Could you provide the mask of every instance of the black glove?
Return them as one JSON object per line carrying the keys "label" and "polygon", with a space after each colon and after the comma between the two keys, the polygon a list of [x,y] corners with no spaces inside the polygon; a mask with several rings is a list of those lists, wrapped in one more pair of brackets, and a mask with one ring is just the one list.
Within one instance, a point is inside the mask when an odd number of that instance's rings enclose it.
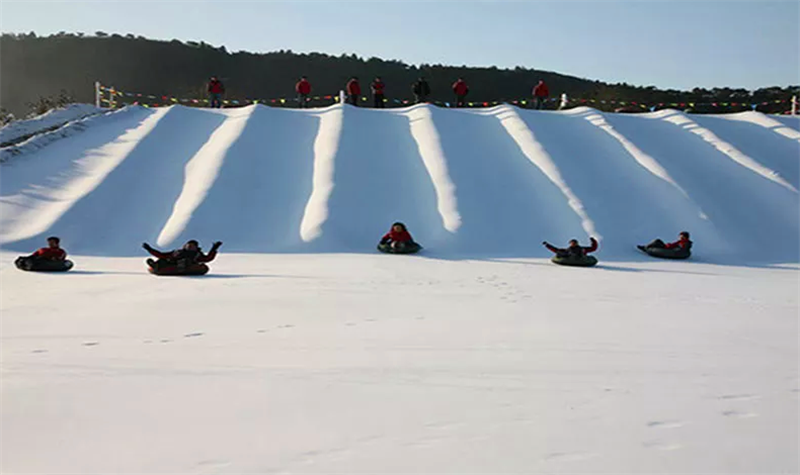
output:
{"label": "black glove", "polygon": [[387,238],[383,238],[382,240],[381,238],[380,244],[383,245],[388,243],[389,241],[389,239]]}
{"label": "black glove", "polygon": [[142,244],[142,247],[146,250],[150,250],[151,248],[151,246],[147,243],[146,242]]}
{"label": "black glove", "polygon": [[547,241],[543,241],[542,244],[542,245],[547,246],[548,244],[548,242]]}
{"label": "black glove", "polygon": [[218,242],[214,242],[212,246],[212,250],[215,250],[219,248],[223,243],[220,241],[216,241]]}

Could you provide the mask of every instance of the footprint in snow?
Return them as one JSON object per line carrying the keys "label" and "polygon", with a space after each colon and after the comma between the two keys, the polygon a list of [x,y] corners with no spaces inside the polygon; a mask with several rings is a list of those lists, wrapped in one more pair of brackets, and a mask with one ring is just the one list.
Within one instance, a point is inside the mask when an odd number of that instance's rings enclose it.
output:
{"label": "footprint in snow", "polygon": [[753,418],[758,416],[758,414],[750,412],[744,412],[733,410],[722,411],[722,415],[727,417],[736,418],[740,419]]}
{"label": "footprint in snow", "polygon": [[85,342],[81,345],[84,346],[96,346],[100,344],[101,343],[94,341],[90,341],[92,342]]}
{"label": "footprint in snow", "polygon": [[291,328],[294,328],[294,325],[290,324],[285,324],[287,325],[281,325],[276,328],[280,328],[285,329]]}
{"label": "footprint in snow", "polygon": [[544,459],[550,461],[548,460],[563,461],[578,461],[593,458],[598,456],[598,454],[589,452],[554,452],[545,455]]}
{"label": "footprint in snow", "polygon": [[31,353],[40,354],[44,353],[48,353],[49,350],[43,349],[35,349],[37,350],[32,350]]}
{"label": "footprint in snow", "polygon": [[202,336],[205,334],[201,332],[195,332],[193,333],[188,333],[184,335],[184,338],[189,338]]}
{"label": "footprint in snow", "polygon": [[733,401],[743,401],[759,399],[761,396],[750,394],[735,394],[731,395],[723,395],[718,398],[722,400]]}
{"label": "footprint in snow", "polygon": [[685,423],[680,421],[652,421],[647,423],[647,427],[654,428],[662,429],[677,428],[681,427],[685,425]]}
{"label": "footprint in snow", "polygon": [[261,329],[257,330],[257,333],[265,333],[269,330],[264,329]]}
{"label": "footprint in snow", "polygon": [[660,441],[649,441],[643,443],[643,447],[664,451],[672,451],[680,449],[684,446],[678,443],[672,443]]}
{"label": "footprint in snow", "polygon": [[168,339],[162,339],[161,338],[160,343],[169,343],[173,341],[169,339]]}

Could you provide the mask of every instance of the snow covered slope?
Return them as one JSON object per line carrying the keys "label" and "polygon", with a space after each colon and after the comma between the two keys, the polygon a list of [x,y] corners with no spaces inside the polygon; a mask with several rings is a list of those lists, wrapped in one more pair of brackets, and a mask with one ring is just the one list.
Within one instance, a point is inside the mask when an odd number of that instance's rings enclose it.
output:
{"label": "snow covered slope", "polygon": [[72,104],[66,107],[51,110],[41,115],[28,119],[20,120],[12,122],[0,128],[0,144],[9,144],[35,134],[61,126],[69,122],[104,112],[106,110],[87,104]]}
{"label": "snow covered slope", "polygon": [[[421,106],[381,111],[338,106],[311,111],[256,107],[227,110],[129,108],[85,120],[81,133],[35,138],[0,171],[0,473],[256,473],[260,474],[535,473],[798,473],[798,292],[798,203],[800,132],[797,120],[749,113],[726,116],[690,116],[674,111],[635,115],[606,114],[585,108],[562,112],[536,112],[506,106],[477,110],[450,110]],[[209,275],[199,278],[153,277],[144,271],[142,241],[175,247],[188,238],[226,242]],[[37,248],[50,233],[60,235],[77,266],[66,274],[25,273],[13,268],[15,255]],[[548,262],[542,239],[557,243],[591,234],[602,238],[598,268],[561,268]],[[687,228],[697,244],[692,262],[655,261],[632,247],[656,236],[670,238]],[[376,253],[375,242],[394,220],[403,220],[426,249],[420,256],[392,256]]]}
{"label": "snow covered slope", "polygon": [[0,184],[0,242],[5,248],[22,251],[39,243],[46,234],[59,234],[75,253],[110,256],[136,255],[143,239],[171,247],[190,237],[225,240],[228,250],[243,252],[371,252],[375,241],[393,220],[402,220],[434,256],[546,256],[539,243],[598,234],[605,259],[638,259],[633,245],[659,236],[670,238],[683,229],[693,232],[698,257],[710,262],[773,263],[798,261],[800,162],[800,132],[791,127],[792,118],[773,118],[754,113],[725,116],[690,116],[674,111],[634,115],[605,114],[585,107],[564,112],[537,112],[505,106],[479,110],[449,110],[422,106],[382,111],[340,106],[314,110],[273,109],[261,106],[227,110],[192,109],[179,106],[154,110],[134,108],[97,119],[80,136],[68,137],[3,166]]}

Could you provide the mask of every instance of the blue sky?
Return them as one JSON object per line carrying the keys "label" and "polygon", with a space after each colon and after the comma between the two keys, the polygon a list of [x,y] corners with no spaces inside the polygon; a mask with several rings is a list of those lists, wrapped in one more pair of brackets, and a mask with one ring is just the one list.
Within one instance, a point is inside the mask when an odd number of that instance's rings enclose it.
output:
{"label": "blue sky", "polygon": [[607,81],[685,89],[719,86],[754,88],[775,85],[800,84],[800,4],[797,0],[615,1],[437,1],[363,1],[359,2],[307,1],[280,2],[264,1],[73,1],[3,0],[0,4],[0,31],[52,34],[58,31],[128,33],[160,39],[202,40],[214,45],[225,45],[229,51],[245,50],[259,52],[287,49],[299,52],[355,53],[363,57],[376,56],[415,64],[424,63],[509,67],[517,65]]}

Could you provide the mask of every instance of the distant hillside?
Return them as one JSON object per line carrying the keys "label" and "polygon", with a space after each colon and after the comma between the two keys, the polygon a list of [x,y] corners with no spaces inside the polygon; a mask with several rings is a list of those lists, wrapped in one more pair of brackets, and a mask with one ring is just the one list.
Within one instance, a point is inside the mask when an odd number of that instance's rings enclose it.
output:
{"label": "distant hillside", "polygon": [[[5,34],[0,37],[0,107],[19,115],[27,112],[29,103],[65,91],[77,101],[93,102],[93,83],[97,80],[122,90],[202,99],[208,77],[215,74],[224,79],[227,89],[227,97],[232,99],[292,97],[294,84],[299,75],[308,75],[316,94],[335,94],[353,74],[359,76],[364,86],[377,74],[386,82],[388,98],[411,98],[410,85],[420,74],[428,78],[433,91],[432,100],[452,101],[450,85],[458,77],[465,77],[471,88],[470,101],[508,101],[528,98],[533,85],[541,78],[547,82],[553,95],[565,92],[571,97],[597,100],[593,107],[609,110],[618,106],[600,101],[634,101],[647,104],[670,103],[738,103],[736,107],[726,104],[725,111],[750,109],[744,103],[770,101],[767,105],[758,109],[764,112],[783,112],[789,105],[774,101],[789,99],[798,88],[767,88],[752,92],[742,89],[719,88],[688,91],[659,90],[654,87],[636,87],[626,84],[609,84],[546,71],[527,69],[470,68],[439,65],[408,65],[399,61],[344,55],[337,57],[319,53],[301,54],[285,51],[257,54],[246,52],[229,53],[224,46],[216,47],[201,42],[159,41],[138,37],[97,32],[92,36],[63,33],[47,37]],[[706,111],[721,112],[719,104]]]}

